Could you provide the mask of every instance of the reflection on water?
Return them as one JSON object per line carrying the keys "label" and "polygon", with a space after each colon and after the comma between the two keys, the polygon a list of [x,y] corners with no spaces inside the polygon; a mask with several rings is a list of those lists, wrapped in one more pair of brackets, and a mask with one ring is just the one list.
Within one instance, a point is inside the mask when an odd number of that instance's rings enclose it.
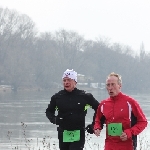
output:
{"label": "reflection on water", "polygon": [[[0,135],[0,149],[3,150],[15,149],[15,147],[19,146],[18,150],[19,149],[23,150],[24,149],[37,149],[47,147],[55,148],[55,146],[58,150],[57,127],[49,122],[45,115],[45,109],[46,109],[51,97],[54,92],[31,92],[13,93],[1,92],[0,95],[0,130],[1,128]],[[150,95],[132,95],[133,97],[137,99],[146,115],[149,120],[150,112],[149,107],[150,103],[149,98],[150,100]],[[97,138],[95,135],[87,136],[86,148],[87,147],[91,148],[90,147],[94,148],[94,146],[98,148],[98,143],[104,143],[105,133],[105,128],[103,132],[102,130],[101,136]],[[92,93],[96,99],[101,100],[107,97],[107,96],[106,92],[93,91]],[[86,124],[92,123],[91,122],[92,117],[93,113],[93,109],[89,109],[86,119]],[[99,149],[102,149],[103,145],[104,144],[100,144]],[[50,143],[52,145],[46,145],[46,143]]]}

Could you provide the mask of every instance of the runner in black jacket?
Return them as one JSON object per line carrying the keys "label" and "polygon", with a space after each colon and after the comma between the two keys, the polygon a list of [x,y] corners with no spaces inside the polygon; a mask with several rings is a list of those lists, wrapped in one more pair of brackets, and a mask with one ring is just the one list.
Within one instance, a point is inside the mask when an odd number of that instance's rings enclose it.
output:
{"label": "runner in black jacket", "polygon": [[[93,96],[93,95],[82,90],[80,90],[76,88],[77,78],[77,74],[75,71],[67,69],[64,73],[62,78],[63,80],[64,90],[62,90],[57,93],[51,97],[51,101],[46,110],[46,115],[50,122],[54,124],[59,125],[58,129],[58,133],[59,145],[60,150],[83,150],[85,142],[85,122],[86,110],[87,106],[89,106],[96,111],[98,107],[99,103]],[[91,134],[93,130],[94,129],[90,130],[88,125],[88,130]],[[58,110],[58,114],[59,115],[55,116],[55,111]]]}

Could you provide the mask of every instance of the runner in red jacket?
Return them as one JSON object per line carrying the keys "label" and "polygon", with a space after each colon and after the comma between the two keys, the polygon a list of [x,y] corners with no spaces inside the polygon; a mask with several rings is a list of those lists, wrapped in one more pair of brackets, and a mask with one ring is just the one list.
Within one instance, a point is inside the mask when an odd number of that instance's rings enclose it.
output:
{"label": "runner in red jacket", "polygon": [[136,100],[135,100],[131,97],[126,95],[121,92],[121,87],[122,83],[121,76],[115,73],[111,73],[106,80],[106,86],[108,93],[111,97],[107,99],[100,102],[95,119],[94,131],[96,136],[99,136],[102,129],[101,124],[102,119],[105,124],[106,124],[106,133],[105,146],[105,150],[136,150],[137,144],[137,135],[143,131],[147,125],[147,120],[142,110]]}

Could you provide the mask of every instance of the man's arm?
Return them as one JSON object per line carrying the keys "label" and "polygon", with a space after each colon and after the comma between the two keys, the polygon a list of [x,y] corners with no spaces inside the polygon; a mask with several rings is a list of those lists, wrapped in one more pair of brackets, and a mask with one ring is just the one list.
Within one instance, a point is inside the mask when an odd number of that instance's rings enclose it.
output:
{"label": "man's arm", "polygon": [[136,102],[133,98],[131,103],[132,107],[132,111],[137,120],[137,122],[129,129],[124,130],[124,131],[127,135],[129,139],[130,137],[131,139],[132,135],[137,135],[141,133],[146,127],[148,123],[146,118],[140,106],[137,101]]}
{"label": "man's arm", "polygon": [[[98,108],[99,104],[99,102],[94,98],[92,94],[89,93],[87,94],[88,98],[88,103],[92,108],[93,109],[95,110],[93,117],[93,119],[92,124],[91,124],[86,127],[87,131],[90,131],[88,132],[92,134],[93,132],[94,134],[94,128],[95,120]],[[102,130],[105,122],[105,116],[103,116],[103,113],[102,115],[99,119],[99,123]]]}
{"label": "man's arm", "polygon": [[91,93],[86,93],[86,96],[87,104],[90,105],[91,108],[94,109],[95,113],[94,111],[93,119],[92,123],[88,125],[85,129],[86,129],[88,133],[93,134],[94,132],[94,128],[93,130],[95,119],[96,113],[99,103],[93,96]]}
{"label": "man's arm", "polygon": [[103,129],[104,121],[105,123],[105,118],[102,112],[101,111],[101,103],[100,103],[96,112],[96,114],[94,124],[94,130],[98,130],[96,129],[102,130]]}
{"label": "man's arm", "polygon": [[99,102],[95,99],[91,93],[86,93],[86,96],[87,104],[91,106],[93,110],[94,108],[95,111],[96,112],[99,105]]}
{"label": "man's arm", "polygon": [[48,103],[48,109],[47,107],[45,114],[46,112],[46,116],[50,121],[51,123],[55,124],[56,120],[55,122],[55,112],[56,104],[54,96],[52,96],[50,103],[49,105]]}
{"label": "man's arm", "polygon": [[60,116],[55,116],[55,112],[57,108],[58,109],[56,104],[56,100],[57,96],[55,95],[51,97],[50,105],[49,103],[47,110],[46,108],[46,112],[45,112],[47,117],[50,121],[52,123],[57,125],[61,124],[59,123],[62,122],[63,118],[59,117]]}

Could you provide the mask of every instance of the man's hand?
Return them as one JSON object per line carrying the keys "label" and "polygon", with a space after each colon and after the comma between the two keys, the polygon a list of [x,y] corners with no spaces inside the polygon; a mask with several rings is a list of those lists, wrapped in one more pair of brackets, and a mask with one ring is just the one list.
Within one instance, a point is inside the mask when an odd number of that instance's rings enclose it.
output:
{"label": "man's hand", "polygon": [[120,137],[120,138],[122,141],[126,141],[127,139],[128,138],[126,133],[124,132],[123,131]]}
{"label": "man's hand", "polygon": [[84,129],[86,129],[88,133],[93,134],[94,133],[93,129],[93,125],[91,124],[87,125],[88,126]]}
{"label": "man's hand", "polygon": [[96,129],[95,131],[94,129],[94,132],[96,136],[100,136],[101,129],[100,131],[100,129]]}

